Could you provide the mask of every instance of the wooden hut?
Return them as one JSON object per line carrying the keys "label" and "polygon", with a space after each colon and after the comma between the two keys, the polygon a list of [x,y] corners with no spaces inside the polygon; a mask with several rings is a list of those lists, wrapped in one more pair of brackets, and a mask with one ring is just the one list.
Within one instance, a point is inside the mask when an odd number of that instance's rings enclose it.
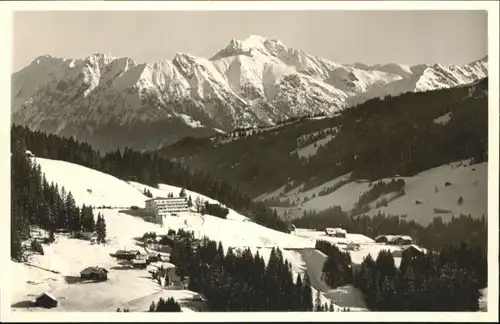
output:
{"label": "wooden hut", "polygon": [[80,273],[81,279],[88,280],[103,281],[107,280],[107,278],[108,270],[104,268],[96,266],[97,267],[88,267],[81,271]]}
{"label": "wooden hut", "polygon": [[46,308],[53,308],[58,306],[58,301],[56,297],[51,294],[47,292],[44,292],[36,298],[35,303],[36,306]]}

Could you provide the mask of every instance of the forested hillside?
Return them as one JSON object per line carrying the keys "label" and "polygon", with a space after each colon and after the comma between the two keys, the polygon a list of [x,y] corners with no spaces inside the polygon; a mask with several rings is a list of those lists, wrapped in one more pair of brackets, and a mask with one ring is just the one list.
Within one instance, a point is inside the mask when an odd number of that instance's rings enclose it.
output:
{"label": "forested hillside", "polygon": [[27,128],[14,125],[11,129],[11,143],[13,150],[25,147],[30,150],[35,156],[71,162],[110,174],[121,179],[136,181],[155,187],[158,183],[166,183],[192,190],[213,198],[254,220],[254,221],[267,227],[287,232],[288,226],[277,217],[276,213],[271,210],[261,203],[253,202],[238,186],[221,180],[209,173],[201,171],[192,172],[178,163],[169,161],[152,153],[142,153],[128,149],[122,152],[118,150],[108,153],[103,156],[86,143],[76,141],[72,138],[64,138],[52,134],[48,135],[42,132],[33,132]]}
{"label": "forested hillside", "polygon": [[230,134],[223,134],[211,139],[201,139],[187,138],[158,152],[164,156],[181,160],[191,167],[207,170],[230,181],[238,183],[252,198],[287,185],[286,190],[304,183],[304,188],[314,187],[352,171],[352,179],[364,179],[375,180],[396,175],[410,176],[427,169],[462,159],[473,158],[475,163],[487,161],[488,107],[488,78],[474,84],[462,87],[418,93],[406,93],[396,97],[376,98],[345,111],[340,116],[325,118],[313,118],[276,127],[236,131]]}
{"label": "forested hillside", "polygon": [[[47,244],[54,240],[54,232],[59,229],[66,230],[74,234],[84,231],[90,232],[97,231],[99,242],[104,242],[106,237],[106,226],[105,221],[99,213],[96,223],[92,207],[83,205],[81,208],[76,205],[72,193],[66,191],[64,187],[59,188],[57,184],[49,183],[42,172],[40,166],[32,162],[26,155],[25,145],[19,141],[15,141],[12,149],[11,164],[11,258],[17,260],[23,260],[25,256],[23,252],[24,248],[21,243],[30,236],[30,230],[35,227],[43,229],[50,233]],[[42,245],[31,247],[43,254]],[[35,241],[31,244],[38,245]]]}

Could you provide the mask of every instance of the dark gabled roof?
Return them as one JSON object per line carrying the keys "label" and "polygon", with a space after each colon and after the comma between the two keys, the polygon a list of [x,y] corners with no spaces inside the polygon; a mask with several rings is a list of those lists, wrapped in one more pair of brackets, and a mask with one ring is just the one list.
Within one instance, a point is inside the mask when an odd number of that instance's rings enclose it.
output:
{"label": "dark gabled roof", "polygon": [[95,267],[88,267],[81,271],[80,274],[88,274],[95,273],[110,272],[105,268],[97,266],[93,266]]}
{"label": "dark gabled roof", "polygon": [[79,273],[84,274],[89,274],[95,271],[94,267],[88,267],[84,269]]}
{"label": "dark gabled roof", "polygon": [[51,294],[47,292],[45,292],[36,297],[36,301],[37,300],[43,297],[44,296],[46,296],[55,301],[57,301],[57,298]]}

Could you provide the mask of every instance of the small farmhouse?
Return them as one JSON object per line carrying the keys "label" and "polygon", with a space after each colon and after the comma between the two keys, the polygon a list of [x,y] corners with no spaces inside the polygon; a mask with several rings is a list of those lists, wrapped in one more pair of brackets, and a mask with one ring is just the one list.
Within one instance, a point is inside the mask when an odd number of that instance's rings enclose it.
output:
{"label": "small farmhouse", "polygon": [[326,234],[330,236],[341,238],[346,238],[347,232],[347,231],[341,228],[326,228],[325,231]]}
{"label": "small farmhouse", "polygon": [[119,250],[114,253],[109,255],[111,256],[121,260],[130,260],[128,261],[138,258],[140,255],[140,251],[136,250]]}
{"label": "small farmhouse", "polygon": [[147,257],[147,261],[148,263],[162,261],[162,257],[161,254],[157,253],[158,254],[150,253]]}
{"label": "small farmhouse", "polygon": [[410,245],[414,243],[413,239],[409,236],[405,235],[400,235],[402,236],[397,236],[395,239],[388,243],[391,243],[389,244],[402,245]]}
{"label": "small farmhouse", "polygon": [[422,248],[414,244],[411,245],[403,250],[402,254],[403,258],[404,256],[408,256],[412,258],[422,255],[425,253],[425,249]]}
{"label": "small farmhouse", "polygon": [[104,268],[97,266],[93,267],[88,267],[81,271],[80,273],[81,279],[88,280],[102,281],[106,281],[107,279],[108,270]]}
{"label": "small farmhouse", "polygon": [[392,251],[393,258],[394,257],[400,257],[400,258],[404,257],[408,257],[412,259],[425,253],[425,249],[422,248],[416,245],[412,244],[412,245],[402,248],[401,249]]}
{"label": "small farmhouse", "polygon": [[133,267],[136,268],[145,269],[147,267],[147,263],[146,259],[134,259],[132,263]]}
{"label": "small farmhouse", "polygon": [[58,301],[56,297],[55,297],[51,294],[47,292],[44,292],[36,298],[35,305],[39,307],[48,308],[53,308],[58,306]]}
{"label": "small farmhouse", "polygon": [[375,242],[378,243],[382,243],[394,245],[410,245],[414,243],[413,239],[409,236],[405,235],[380,235],[375,238]]}

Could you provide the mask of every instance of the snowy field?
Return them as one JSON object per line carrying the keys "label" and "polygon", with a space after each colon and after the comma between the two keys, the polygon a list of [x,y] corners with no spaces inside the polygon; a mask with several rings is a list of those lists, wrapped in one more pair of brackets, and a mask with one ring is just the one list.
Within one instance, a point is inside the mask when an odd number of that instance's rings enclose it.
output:
{"label": "snowy field", "polygon": [[[440,216],[445,220],[453,215],[469,214],[473,217],[480,217],[487,214],[487,162],[471,165],[468,159],[430,169],[411,177],[399,177],[380,179],[386,182],[395,179],[405,179],[405,195],[389,201],[388,206],[376,208],[373,202],[367,215],[373,215],[379,212],[402,215],[406,214],[407,219],[412,219],[423,224],[427,224],[435,217]],[[268,194],[262,195],[256,200],[274,199],[278,198],[282,201],[288,200],[294,205],[290,207],[274,207],[280,216],[286,212],[289,218],[301,217],[305,211],[322,211],[337,205],[341,207],[343,211],[350,211],[361,195],[370,188],[370,182],[364,181],[354,181],[346,183],[338,189],[324,196],[318,196],[319,192],[347,179],[348,174],[327,182],[322,185],[306,191],[302,191],[303,184],[284,194],[284,186]],[[459,197],[463,197],[463,204],[458,203]],[[305,198],[309,199],[304,202]],[[446,185],[448,181],[450,185]]]}
{"label": "snowy field", "polygon": [[[347,287],[331,290],[321,282],[321,270],[325,259],[320,252],[314,249],[315,237],[301,236],[279,232],[257,224],[236,212],[231,210],[227,220],[208,215],[203,216],[196,213],[179,217],[167,217],[163,226],[147,222],[140,218],[121,213],[120,209],[131,205],[144,206],[144,201],[148,198],[141,193],[146,187],[156,196],[165,196],[170,192],[179,193],[182,188],[161,184],[158,189],[146,186],[135,182],[127,183],[104,173],[67,162],[36,158],[48,180],[56,182],[74,195],[76,203],[97,206],[102,205],[116,207],[115,209],[96,209],[93,214],[102,213],[106,221],[108,243],[104,245],[91,245],[88,241],[71,239],[63,235],[56,235],[56,242],[44,246],[45,256],[36,255],[28,262],[37,267],[11,262],[12,272],[13,304],[33,299],[42,292],[50,292],[60,300],[60,305],[52,311],[114,311],[118,308],[128,308],[132,311],[146,311],[153,300],[158,300],[160,296],[165,298],[171,296],[178,300],[189,299],[193,292],[185,290],[164,290],[152,279],[146,270],[128,269],[108,255],[119,249],[142,249],[135,245],[135,238],[142,236],[146,232],[154,231],[158,234],[166,234],[169,229],[183,229],[194,232],[195,236],[200,237],[206,236],[215,241],[221,241],[225,248],[231,247],[243,249],[249,247],[253,253],[259,252],[267,263],[272,246],[282,248],[284,257],[291,263],[294,276],[307,272],[311,279],[314,297],[317,289],[321,292],[321,298],[323,303],[333,300],[338,307],[352,307],[352,310],[363,309],[363,304],[356,289]],[[108,281],[99,283],[76,283],[72,282],[86,266],[102,266],[110,269]],[[202,200],[216,201],[186,189],[187,194],[194,200],[199,196]],[[15,311],[35,309],[12,307]],[[184,306],[182,311],[193,311]]]}

